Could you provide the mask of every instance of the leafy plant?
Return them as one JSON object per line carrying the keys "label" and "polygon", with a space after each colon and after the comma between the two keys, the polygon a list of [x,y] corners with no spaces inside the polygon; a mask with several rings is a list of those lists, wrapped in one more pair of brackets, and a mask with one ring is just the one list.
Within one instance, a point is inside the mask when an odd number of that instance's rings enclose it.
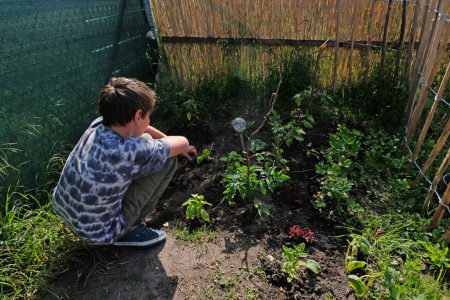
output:
{"label": "leafy plant", "polygon": [[360,139],[361,133],[356,130],[351,130],[343,125],[338,125],[338,131],[334,134],[330,134],[330,146],[326,149],[321,151],[325,160],[320,162],[316,166],[316,172],[322,176],[320,179],[321,190],[315,195],[316,205],[319,209],[323,209],[329,204],[333,203],[339,207],[344,204],[345,201],[349,199],[349,193],[353,185],[354,185],[350,178],[353,163],[352,159],[356,158],[361,145]]}
{"label": "leafy plant", "polygon": [[304,239],[307,243],[312,243],[315,239],[316,232],[306,227],[304,231],[300,226],[293,225],[295,226],[290,227],[289,232],[290,237],[295,241],[299,240],[300,238]]}
{"label": "leafy plant", "polygon": [[300,243],[293,248],[283,245],[283,261],[282,270],[287,276],[287,282],[290,283],[294,279],[299,279],[298,271],[303,268],[305,268],[311,271],[316,274],[319,274],[321,270],[320,266],[315,260],[309,259],[305,261],[301,259],[308,257],[308,254],[304,252],[305,247],[305,243]]}
{"label": "leafy plant", "polygon": [[197,154],[196,161],[197,159],[197,164],[199,164],[203,163],[203,162],[211,159],[210,155],[210,151],[208,148],[204,148],[198,156]]}
{"label": "leafy plant", "polygon": [[420,243],[424,246],[427,252],[428,263],[434,268],[439,269],[439,274],[435,282],[440,282],[441,279],[445,270],[450,268],[449,248],[447,246],[443,246],[439,244],[435,244],[430,242],[420,241]]}
{"label": "leafy plant", "polygon": [[204,195],[192,194],[190,198],[182,204],[182,206],[186,206],[186,219],[188,220],[197,219],[201,221],[208,222],[209,224],[210,220],[210,216],[202,206],[207,205],[211,206],[212,205],[208,202],[204,200]]}
{"label": "leafy plant", "polygon": [[372,247],[368,241],[365,237],[357,234],[351,234],[352,240],[348,245],[346,254],[345,259],[345,271],[347,275],[347,279],[354,292],[359,296],[365,296],[368,291],[373,278],[375,278],[379,275],[375,274],[371,274],[359,276],[351,273],[356,270],[365,268],[367,264],[366,262],[357,260],[357,256],[359,251],[366,255],[367,255]]}
{"label": "leafy plant", "polygon": [[[221,161],[228,163],[226,169],[222,174],[223,177],[222,182],[224,184],[225,188],[224,194],[230,205],[232,205],[236,196],[240,196],[244,200],[249,200],[254,202],[257,193],[265,195],[269,192],[273,192],[275,188],[279,186],[284,182],[290,178],[285,172],[285,169],[278,168],[272,165],[260,154],[257,159],[257,163],[249,166],[241,164],[246,160],[235,152],[230,152],[229,154],[221,158]],[[261,204],[256,203],[254,208],[261,207]]]}
{"label": "leafy plant", "polygon": [[283,122],[281,116],[276,111],[272,111],[270,118],[270,123],[274,141],[274,148],[275,160],[280,164],[286,164],[286,160],[283,159],[283,151],[282,147],[285,145],[289,147],[294,141],[301,142],[304,140],[305,128],[312,128],[314,124],[313,116],[304,114],[300,106],[303,100],[302,94],[296,94],[293,98],[295,106],[291,111],[287,122]]}

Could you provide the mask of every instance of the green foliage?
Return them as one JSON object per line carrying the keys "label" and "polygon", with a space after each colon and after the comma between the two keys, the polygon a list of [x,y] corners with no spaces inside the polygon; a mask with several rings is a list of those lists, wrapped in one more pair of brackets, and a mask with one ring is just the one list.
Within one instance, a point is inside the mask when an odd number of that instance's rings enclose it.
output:
{"label": "green foliage", "polygon": [[316,205],[319,209],[323,209],[329,205],[333,204],[338,210],[349,198],[349,192],[354,184],[350,178],[353,168],[353,160],[358,154],[361,144],[360,138],[362,134],[358,131],[349,129],[343,125],[339,125],[337,133],[330,135],[330,146],[321,152],[325,160],[320,162],[316,166],[316,172],[322,176],[320,179],[321,190],[315,196],[315,201]]}
{"label": "green foliage", "polygon": [[[5,209],[0,215],[0,269],[0,293],[7,298],[28,299],[35,298],[42,289],[46,285],[58,275],[66,270],[70,260],[74,260],[74,253],[83,246],[73,234],[51,210],[51,203],[40,207],[37,200],[31,195],[22,193],[10,187],[6,195],[5,203]],[[36,207],[32,209],[24,203],[32,203]]]}
{"label": "green foliage", "polygon": [[274,141],[275,145],[280,146],[284,144],[287,146],[291,146],[294,140],[301,142],[304,140],[305,133],[304,128],[309,129],[313,127],[314,123],[314,119],[311,115],[307,115],[303,113],[300,107],[304,99],[304,93],[299,93],[301,94],[296,94],[293,98],[295,105],[295,107],[291,110],[289,120],[288,122],[283,124],[280,115],[275,111],[273,111],[270,119],[270,123],[274,137]]}
{"label": "green foliage", "polygon": [[216,236],[214,232],[213,232],[205,225],[196,228],[191,230],[182,226],[179,221],[175,221],[174,228],[175,235],[177,239],[182,241],[194,243],[199,245],[205,242],[209,241],[213,241]]}
{"label": "green foliage", "polygon": [[[286,169],[281,169],[273,165],[271,161],[266,158],[273,154],[267,153],[258,153],[256,163],[249,166],[241,164],[246,160],[234,151],[221,158],[221,161],[226,162],[227,168],[222,174],[223,177],[222,182],[224,184],[225,188],[224,194],[230,205],[233,204],[236,196],[240,196],[241,199],[253,201],[257,193],[265,195],[269,192],[273,192],[275,188],[280,186],[290,177],[285,173]],[[255,207],[261,206],[256,204]]]}
{"label": "green foliage", "polygon": [[[278,96],[278,100],[277,105],[281,111],[289,111],[292,105],[291,100],[293,95],[306,89],[312,82],[312,69],[313,59],[307,55],[293,52],[287,59],[282,62],[280,67],[273,67],[265,81],[266,81],[265,85],[270,93],[276,90],[276,88],[281,76],[282,82]],[[268,94],[265,98],[270,98]]]}
{"label": "green foliage", "polygon": [[302,259],[308,257],[308,254],[304,252],[305,247],[305,243],[300,243],[293,248],[283,245],[283,261],[282,270],[287,276],[287,282],[290,283],[294,279],[299,279],[298,271],[303,268],[305,268],[311,271],[316,274],[319,274],[321,270],[320,266],[315,260],[309,259],[305,261]]}
{"label": "green foliage", "polygon": [[[441,299],[445,292],[445,286],[439,285],[449,265],[448,250],[429,240],[434,239],[432,233],[422,232],[426,221],[419,215],[410,215],[403,212],[381,215],[365,214],[360,216],[361,230],[350,229],[353,233],[351,234],[345,260],[349,283],[359,297],[379,295],[374,299]],[[431,270],[437,270],[436,279],[426,273],[425,262],[429,264]],[[378,280],[378,284],[373,283]]]}
{"label": "green foliage", "polygon": [[197,164],[199,164],[203,163],[203,162],[211,159],[210,154],[210,150],[206,148],[201,151],[201,152],[196,158]]}
{"label": "green foliage", "polygon": [[202,206],[207,205],[211,206],[212,205],[208,202],[204,200],[204,195],[192,194],[190,198],[182,204],[182,206],[186,206],[186,219],[188,220],[197,219],[201,221],[208,222],[209,224],[210,220],[210,216]]}

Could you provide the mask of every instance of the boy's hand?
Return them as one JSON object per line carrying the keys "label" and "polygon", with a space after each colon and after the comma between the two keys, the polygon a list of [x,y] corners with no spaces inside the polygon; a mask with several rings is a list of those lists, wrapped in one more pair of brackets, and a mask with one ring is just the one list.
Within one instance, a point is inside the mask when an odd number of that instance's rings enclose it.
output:
{"label": "boy's hand", "polygon": [[182,153],[183,156],[189,160],[193,159],[192,158],[197,156],[197,151],[195,147],[195,146],[190,145],[189,144],[188,149],[186,153]]}

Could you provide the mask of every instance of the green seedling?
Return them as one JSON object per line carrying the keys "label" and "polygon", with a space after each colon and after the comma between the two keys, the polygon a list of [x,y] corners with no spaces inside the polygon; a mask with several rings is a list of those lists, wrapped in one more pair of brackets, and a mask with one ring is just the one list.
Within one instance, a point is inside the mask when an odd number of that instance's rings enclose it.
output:
{"label": "green seedling", "polygon": [[308,256],[308,254],[304,252],[305,247],[305,243],[300,243],[293,248],[283,245],[283,263],[282,270],[287,276],[287,282],[290,283],[294,279],[299,279],[298,271],[303,268],[305,268],[311,271],[316,274],[319,274],[321,270],[319,263],[314,260],[310,259],[306,260],[301,260]]}
{"label": "green seedling", "polygon": [[206,149],[203,149],[201,153],[197,156],[196,161],[197,159],[197,164],[200,164],[213,158],[210,157],[210,153],[209,149],[205,148]]}
{"label": "green seedling", "polygon": [[192,194],[190,198],[182,204],[182,206],[186,206],[186,219],[188,220],[197,219],[204,222],[210,222],[210,216],[202,206],[207,205],[211,206],[212,205],[208,202],[204,200],[204,195]]}

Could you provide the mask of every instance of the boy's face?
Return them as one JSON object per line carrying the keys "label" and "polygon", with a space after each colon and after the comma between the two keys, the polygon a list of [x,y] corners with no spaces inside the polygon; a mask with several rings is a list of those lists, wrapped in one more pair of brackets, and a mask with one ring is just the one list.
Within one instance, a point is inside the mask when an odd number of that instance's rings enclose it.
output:
{"label": "boy's face", "polygon": [[141,136],[145,131],[149,125],[150,123],[150,113],[147,113],[144,115],[141,110],[140,114],[140,118],[139,118],[137,123],[138,129],[137,127],[138,135],[139,136]]}

